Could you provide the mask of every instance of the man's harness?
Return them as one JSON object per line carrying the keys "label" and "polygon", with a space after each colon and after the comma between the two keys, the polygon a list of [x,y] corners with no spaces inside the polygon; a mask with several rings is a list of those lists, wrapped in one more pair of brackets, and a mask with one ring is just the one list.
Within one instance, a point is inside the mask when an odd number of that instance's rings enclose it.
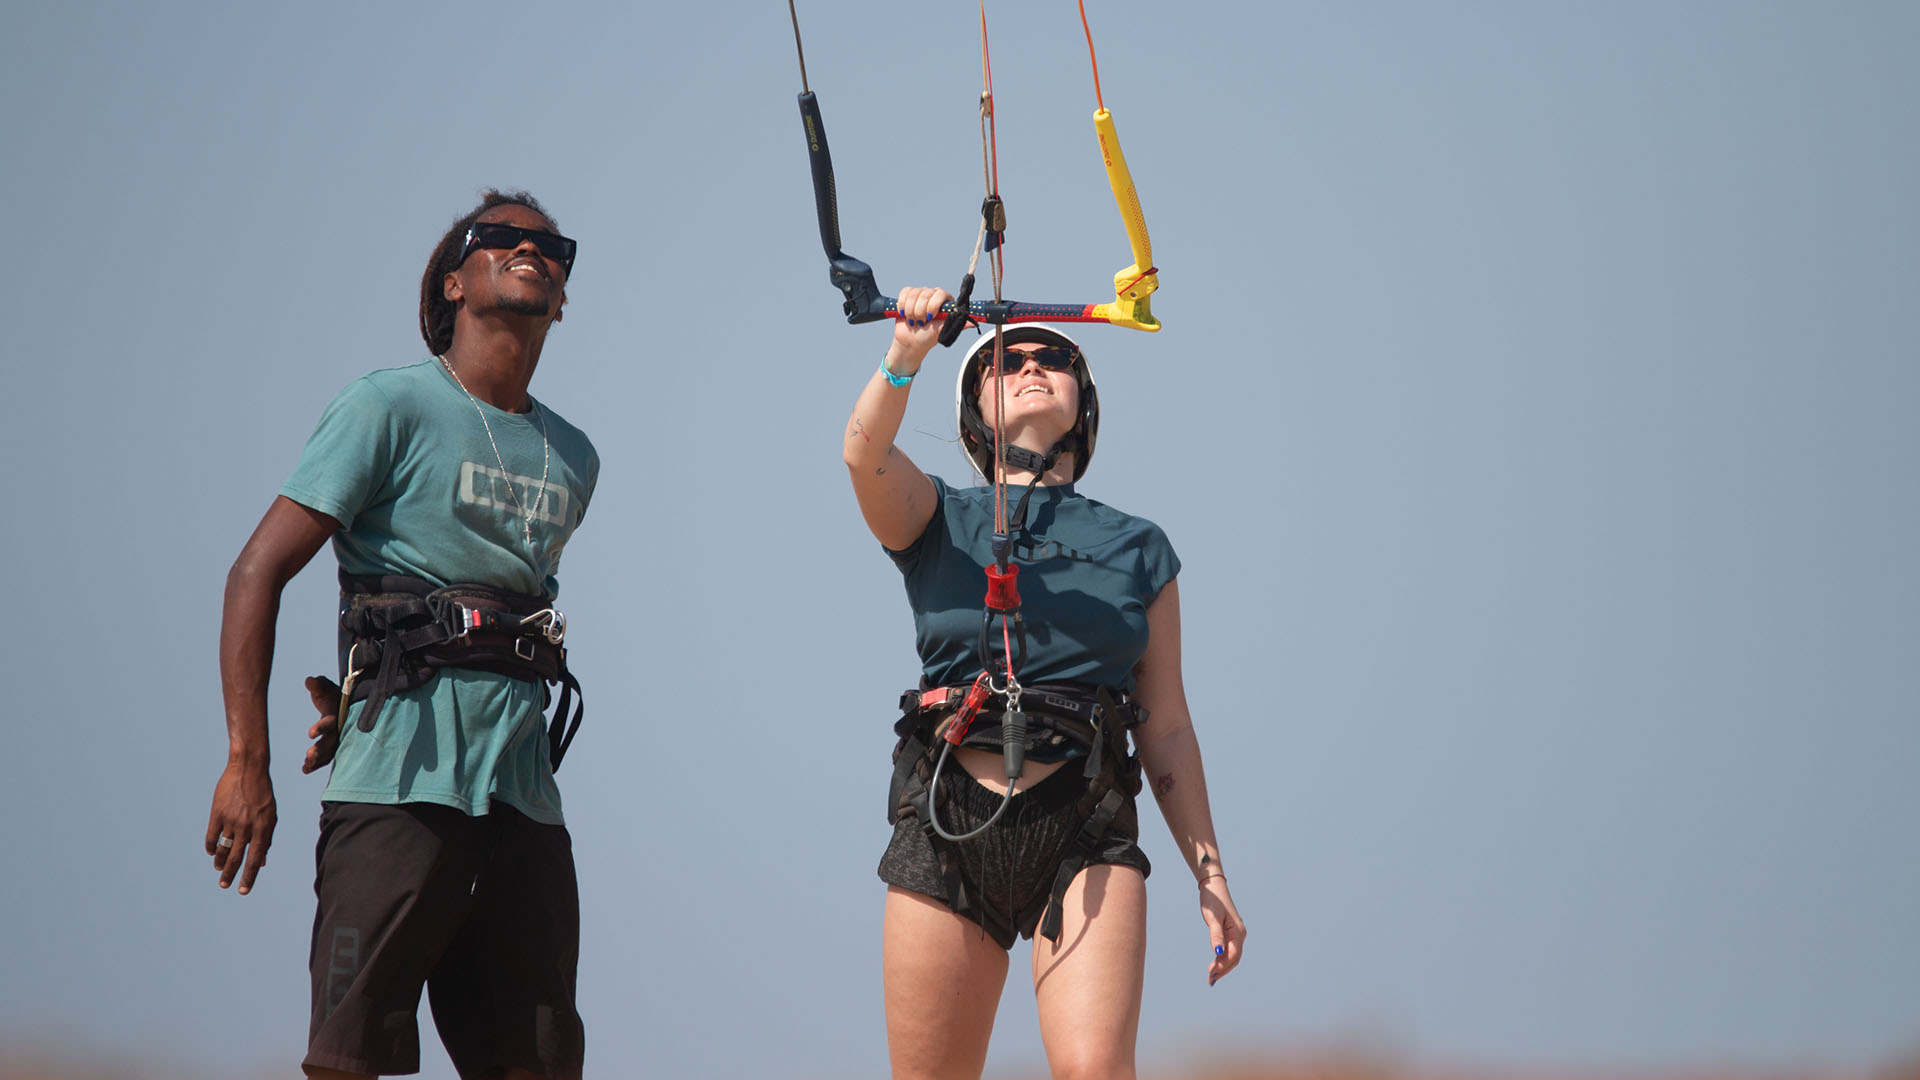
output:
{"label": "man's harness", "polygon": [[[1139,761],[1127,751],[1127,730],[1147,719],[1147,710],[1106,687],[1090,692],[1081,686],[1044,684],[1021,687],[1019,709],[1030,714],[1026,745],[1057,761],[1062,752],[1084,754],[1083,774],[1089,785],[1075,807],[1083,825],[1068,843],[1052,887],[1039,933],[1057,943],[1063,926],[1061,909],[1068,886],[1098,849],[1102,839],[1116,826],[1138,833],[1137,813],[1130,798],[1141,789]],[[909,690],[901,696],[902,719],[894,726],[899,737],[887,811],[890,825],[912,811],[936,852],[952,910],[966,916],[975,906],[961,874],[956,845],[935,830],[930,781],[938,749],[952,724],[967,722],[968,686]],[[1003,726],[998,722],[1007,710],[1006,695],[996,692],[976,706],[984,723],[968,726],[960,746],[999,751]],[[963,782],[975,782],[962,770]]]}
{"label": "man's harness", "polygon": [[350,702],[365,701],[357,725],[362,732],[370,731],[390,694],[426,685],[444,666],[478,670],[541,684],[544,696],[548,686],[559,684],[558,702],[547,730],[551,767],[557,769],[584,716],[584,697],[566,665],[565,618],[546,597],[517,594],[478,584],[454,584],[442,587],[412,576],[353,576],[342,570],[339,641],[343,715]]}

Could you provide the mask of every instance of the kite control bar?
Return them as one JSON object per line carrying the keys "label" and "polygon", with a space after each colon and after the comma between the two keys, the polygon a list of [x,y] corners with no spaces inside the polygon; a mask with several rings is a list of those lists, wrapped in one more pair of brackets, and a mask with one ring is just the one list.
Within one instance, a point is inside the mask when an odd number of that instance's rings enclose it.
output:
{"label": "kite control bar", "polygon": [[[1151,312],[1148,296],[1157,288],[1157,270],[1149,263],[1143,271],[1139,261],[1151,259],[1144,224],[1109,116],[1103,108],[1095,118],[1110,182],[1123,213],[1136,262],[1115,275],[1115,300],[1099,304],[1053,304],[1010,301],[966,301],[961,313],[976,322],[999,325],[1035,322],[1098,322],[1147,331],[1157,331],[1161,325]],[[805,131],[821,241],[829,262],[830,282],[843,293],[843,311],[852,324],[899,317],[898,300],[881,293],[871,266],[845,252],[841,246],[836,190],[831,155],[817,96],[808,89],[797,96]],[[953,315],[957,304],[948,302],[939,309],[942,315]]]}

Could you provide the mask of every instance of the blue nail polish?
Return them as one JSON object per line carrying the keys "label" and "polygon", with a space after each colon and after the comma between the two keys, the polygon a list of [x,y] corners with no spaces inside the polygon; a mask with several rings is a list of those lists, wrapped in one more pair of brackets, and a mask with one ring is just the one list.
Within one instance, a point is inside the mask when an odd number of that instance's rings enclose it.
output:
{"label": "blue nail polish", "polygon": [[1224,954],[1224,946],[1217,946],[1214,947],[1214,955],[1221,958]]}

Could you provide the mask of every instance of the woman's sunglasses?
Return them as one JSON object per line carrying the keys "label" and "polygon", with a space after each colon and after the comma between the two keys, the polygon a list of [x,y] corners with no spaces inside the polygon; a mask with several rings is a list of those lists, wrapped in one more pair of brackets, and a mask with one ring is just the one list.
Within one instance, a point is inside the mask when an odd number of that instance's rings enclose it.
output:
{"label": "woman's sunglasses", "polygon": [[531,241],[540,255],[562,265],[570,277],[577,246],[574,240],[552,232],[526,228],[498,222],[477,222],[469,228],[456,266],[462,265],[476,249],[516,249],[523,241]]}
{"label": "woman's sunglasses", "polygon": [[[999,368],[1000,374],[1014,374],[1023,369],[1030,359],[1045,369],[1059,371],[1069,370],[1080,357],[1077,350],[1058,345],[1044,345],[1034,349],[1018,351],[1004,349]],[[985,366],[991,368],[992,356],[988,354]]]}

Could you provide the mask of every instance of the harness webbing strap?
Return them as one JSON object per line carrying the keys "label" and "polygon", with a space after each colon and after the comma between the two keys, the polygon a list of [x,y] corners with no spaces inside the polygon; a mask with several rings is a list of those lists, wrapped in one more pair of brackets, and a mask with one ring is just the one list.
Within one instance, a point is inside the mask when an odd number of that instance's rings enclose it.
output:
{"label": "harness webbing strap", "polygon": [[1039,931],[1048,940],[1057,943],[1062,930],[1064,896],[1073,880],[1085,866],[1126,801],[1121,790],[1114,786],[1106,791],[1071,843],[1067,856],[1061,861]]}
{"label": "harness webbing strap", "polygon": [[921,774],[920,766],[930,757],[928,742],[916,734],[909,734],[899,744],[889,799],[888,820],[890,824],[897,822],[900,809],[904,806],[912,810],[921,829],[933,847],[951,908],[957,913],[970,910],[971,904],[955,847],[939,836],[934,824],[931,788]]}

